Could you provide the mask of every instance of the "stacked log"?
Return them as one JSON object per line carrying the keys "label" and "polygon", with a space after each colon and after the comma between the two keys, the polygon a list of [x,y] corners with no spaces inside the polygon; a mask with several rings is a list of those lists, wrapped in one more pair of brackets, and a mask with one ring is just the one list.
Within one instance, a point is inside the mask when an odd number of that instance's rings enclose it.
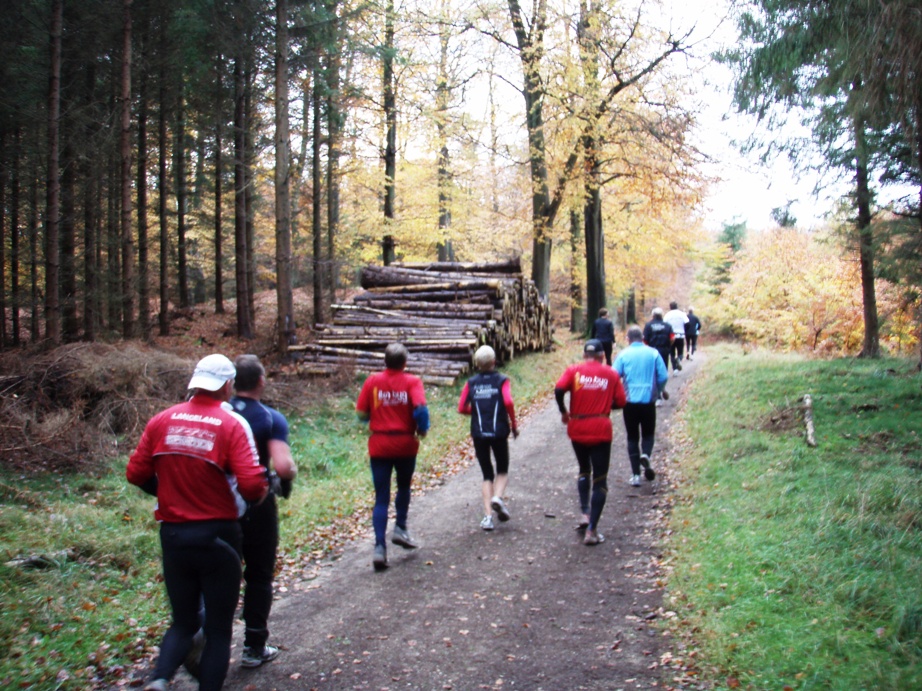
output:
{"label": "stacked log", "polygon": [[331,323],[317,325],[315,342],[288,348],[301,359],[300,371],[311,374],[325,374],[344,367],[352,367],[360,373],[383,370],[383,351],[388,343],[401,342],[410,350],[407,370],[422,377],[427,384],[450,384],[470,371],[473,352],[483,343],[493,347],[500,363],[512,359],[518,352],[544,350],[550,346],[552,337],[549,308],[531,281],[523,278],[519,259],[493,263],[470,263],[444,262],[364,267],[360,282],[366,292],[355,297],[351,303],[333,305]]}

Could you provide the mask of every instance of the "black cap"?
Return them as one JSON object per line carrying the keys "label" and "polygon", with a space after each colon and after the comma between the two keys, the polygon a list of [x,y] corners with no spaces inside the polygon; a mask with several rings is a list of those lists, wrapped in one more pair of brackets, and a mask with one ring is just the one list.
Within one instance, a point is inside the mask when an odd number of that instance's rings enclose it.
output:
{"label": "black cap", "polygon": [[596,339],[590,339],[585,343],[584,348],[584,354],[600,354],[604,352],[603,346],[600,340]]}

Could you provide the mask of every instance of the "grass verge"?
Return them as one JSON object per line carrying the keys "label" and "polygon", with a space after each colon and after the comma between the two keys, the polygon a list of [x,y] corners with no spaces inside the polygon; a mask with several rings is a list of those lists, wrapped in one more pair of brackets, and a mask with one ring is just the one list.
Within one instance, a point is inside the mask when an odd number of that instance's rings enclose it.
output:
{"label": "grass verge", "polygon": [[[94,475],[20,474],[0,469],[0,688],[84,689],[111,684],[134,673],[132,665],[146,656],[162,635],[169,612],[160,576],[160,550],[152,514],[153,500],[124,481],[125,457]],[[281,559],[297,567],[328,556],[349,539],[368,530],[373,491],[367,466],[367,439],[364,427],[355,420],[354,405],[361,383],[357,380],[352,386],[316,402],[310,409],[291,414],[293,451],[301,471],[291,498],[281,503]],[[460,464],[448,453],[469,436],[468,420],[455,413],[461,385],[427,390],[433,426],[419,453],[418,474],[420,486],[437,485]],[[513,393],[520,411],[549,395],[556,378],[577,352],[567,344],[553,353],[530,355],[517,359],[502,370],[513,380]],[[34,557],[30,566],[21,562]]]}
{"label": "grass verge", "polygon": [[[747,356],[729,345],[711,349],[708,368],[694,381],[684,416],[687,439],[672,481],[678,486],[670,542],[668,607],[679,612],[676,625],[686,645],[696,647],[699,671],[719,688],[890,689],[922,688],[922,465],[922,379],[905,360],[848,360],[820,361],[758,352]],[[799,408],[802,395],[812,394],[818,447],[806,446]],[[690,660],[690,649],[678,654]]]}

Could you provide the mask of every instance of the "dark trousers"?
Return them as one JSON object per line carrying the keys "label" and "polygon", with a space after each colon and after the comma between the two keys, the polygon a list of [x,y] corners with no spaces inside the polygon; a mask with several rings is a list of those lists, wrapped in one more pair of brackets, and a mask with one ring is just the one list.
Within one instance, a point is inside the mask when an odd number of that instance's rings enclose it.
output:
{"label": "dark trousers", "polygon": [[238,521],[205,521],[179,524],[162,524],[160,530],[164,580],[172,612],[172,622],[162,641],[160,655],[155,667],[154,678],[171,680],[191,648],[193,637],[200,627],[200,607],[203,603],[207,614],[204,625],[206,640],[200,663],[200,691],[217,691],[222,688],[229,664],[233,621],[240,590],[241,564],[240,558],[241,530]]}
{"label": "dark trousers", "polygon": [[694,354],[697,349],[697,341],[698,337],[696,333],[696,335],[689,336],[687,337],[688,345],[688,350],[687,348],[688,355]]}
{"label": "dark trousers", "polygon": [[593,445],[586,445],[573,441],[572,445],[579,465],[579,474],[577,486],[582,513],[590,516],[589,530],[595,530],[604,507],[607,496],[607,476],[610,464],[611,442],[607,442]]}
{"label": "dark trousers", "polygon": [[473,438],[473,443],[477,460],[481,468],[484,481],[493,481],[495,477],[491,457],[491,449],[496,462],[496,474],[508,474],[509,459],[508,437],[500,438]]}
{"label": "dark trousers", "polygon": [[623,409],[623,416],[626,432],[628,453],[633,475],[639,475],[641,471],[640,458],[641,453],[651,457],[653,451],[656,421],[656,411],[655,402],[647,403],[632,403],[628,402]]}
{"label": "dark trousers", "polygon": [[660,355],[663,361],[664,365],[668,370],[670,359],[671,350],[672,346],[671,345],[663,348],[656,348]]}
{"label": "dark trousers", "polygon": [[606,361],[607,365],[611,366],[612,362],[612,358],[613,342],[607,342],[603,341],[602,343]]}
{"label": "dark trousers", "polygon": [[390,501],[391,477],[392,473],[396,474],[397,493],[395,498],[396,520],[396,525],[405,529],[409,508],[412,477],[415,469],[416,456],[401,458],[371,458],[370,463],[375,492],[375,504],[373,510],[373,524],[375,535],[376,545],[386,545],[385,537],[387,524],[387,518]]}
{"label": "dark trousers", "polygon": [[243,616],[245,623],[244,645],[259,651],[263,649],[269,637],[268,620],[273,598],[273,582],[279,536],[277,503],[275,496],[270,494],[261,504],[251,507],[241,521],[243,536],[243,557],[245,565],[243,576],[245,584],[243,604]]}
{"label": "dark trousers", "polygon": [[680,369],[684,351],[684,338],[675,338],[673,342],[672,341],[671,352],[672,364],[673,370]]}

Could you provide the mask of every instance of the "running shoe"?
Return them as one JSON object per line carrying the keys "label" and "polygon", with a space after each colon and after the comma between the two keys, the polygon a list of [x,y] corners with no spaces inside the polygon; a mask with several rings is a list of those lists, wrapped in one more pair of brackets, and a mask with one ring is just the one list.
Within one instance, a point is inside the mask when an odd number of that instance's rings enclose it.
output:
{"label": "running shoe", "polygon": [[579,531],[585,531],[588,527],[590,523],[590,518],[588,514],[583,514],[580,519],[577,525],[576,529]]}
{"label": "running shoe", "polygon": [[165,679],[155,679],[150,682],[144,686],[143,691],[168,691],[169,687],[169,681]]}
{"label": "running shoe", "polygon": [[503,500],[499,496],[495,496],[492,498],[491,505],[492,509],[497,512],[498,517],[501,522],[505,522],[510,520],[511,516]]}
{"label": "running shoe", "polygon": [[630,481],[629,481],[631,486],[636,487],[642,486],[641,485],[641,477],[638,473],[638,475],[632,475]]}
{"label": "running shoe", "polygon": [[676,368],[679,372],[680,371],[682,370],[682,366],[680,362],[676,363]]}
{"label": "running shoe", "polygon": [[494,524],[493,519],[491,515],[486,515],[482,520],[480,524],[481,529],[485,531],[490,531],[494,530]]}
{"label": "running shoe", "polygon": [[267,662],[276,659],[280,652],[279,648],[265,644],[260,652],[250,647],[244,647],[241,659],[240,667],[249,669],[256,668]]}
{"label": "running shoe", "polygon": [[668,391],[664,390],[661,393],[661,395],[663,400],[668,400],[670,397]]}
{"label": "running shoe", "polygon": [[640,454],[640,463],[643,467],[645,476],[648,481],[652,481],[655,479],[656,475],[655,471],[651,468],[650,463],[650,457],[646,454]]}
{"label": "running shoe", "polygon": [[655,407],[661,407],[663,404],[663,400],[659,399],[658,398],[655,402]]}
{"label": "running shoe", "polygon": [[406,549],[414,549],[418,547],[418,545],[411,537],[407,529],[395,525],[392,533],[391,542]]}
{"label": "running shoe", "polygon": [[600,532],[591,530],[587,530],[583,541],[585,545],[593,546],[600,544],[605,541],[605,537]]}
{"label": "running shoe", "polygon": [[376,545],[375,547],[373,559],[373,566],[375,571],[382,571],[388,568],[388,564],[386,552],[386,547],[383,545]]}

